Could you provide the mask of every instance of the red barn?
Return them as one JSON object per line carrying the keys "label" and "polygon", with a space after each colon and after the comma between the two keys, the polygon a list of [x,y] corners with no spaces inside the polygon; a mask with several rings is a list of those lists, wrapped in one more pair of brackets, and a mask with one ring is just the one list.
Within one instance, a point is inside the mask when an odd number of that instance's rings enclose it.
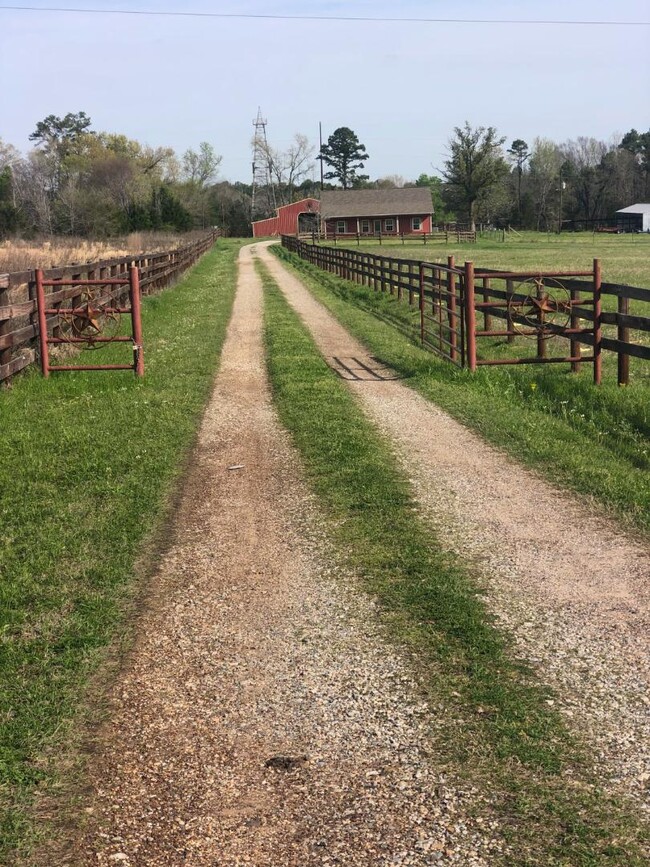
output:
{"label": "red barn", "polygon": [[433,205],[429,188],[409,188],[370,190],[345,190],[323,191],[321,197],[321,232],[326,238],[335,236],[423,234],[432,232]]}
{"label": "red barn", "polygon": [[318,231],[318,216],[320,209],[320,201],[314,198],[307,198],[297,202],[277,208],[275,217],[252,222],[253,237],[262,237],[284,235],[296,235],[302,232]]}

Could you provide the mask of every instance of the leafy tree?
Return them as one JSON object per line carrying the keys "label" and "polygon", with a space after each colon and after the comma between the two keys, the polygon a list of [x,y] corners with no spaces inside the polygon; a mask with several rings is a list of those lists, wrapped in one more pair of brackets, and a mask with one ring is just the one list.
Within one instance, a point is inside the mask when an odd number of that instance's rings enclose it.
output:
{"label": "leafy tree", "polygon": [[638,167],[639,181],[640,179],[638,196],[647,202],[650,192],[650,131],[643,133],[639,133],[633,128],[623,136],[619,148],[624,150],[632,154]]}
{"label": "leafy tree", "polygon": [[525,163],[531,156],[527,143],[521,139],[515,139],[507,150],[508,155],[515,166],[517,177],[517,211],[518,221],[521,222],[522,204],[522,177]]}
{"label": "leafy tree", "polygon": [[338,179],[344,189],[356,186],[361,182],[368,180],[369,175],[358,175],[356,170],[364,167],[364,161],[370,157],[365,150],[365,145],[359,142],[357,135],[350,129],[346,127],[342,127],[335,130],[333,134],[329,136],[327,143],[323,144],[319,156],[332,170],[324,174],[325,179]]}
{"label": "leafy tree", "polygon": [[0,238],[4,237],[8,234],[15,231],[18,226],[18,214],[13,202],[13,181],[11,169],[8,164],[4,169],[0,170]]}
{"label": "leafy tree", "polygon": [[455,137],[449,140],[450,158],[446,161],[444,176],[452,192],[467,212],[471,228],[475,228],[477,205],[478,200],[489,193],[509,172],[501,148],[506,138],[499,138],[494,127],[479,127],[472,129],[467,121],[463,128],[454,127]]}
{"label": "leafy tree", "polygon": [[205,187],[207,183],[215,178],[220,164],[222,160],[221,156],[216,154],[214,147],[206,141],[200,143],[198,153],[190,148],[183,154],[183,167],[186,178],[192,184],[194,184],[201,188]]}
{"label": "leafy tree", "polygon": [[61,162],[70,153],[73,148],[74,143],[84,136],[94,134],[90,131],[91,119],[83,112],[69,113],[62,118],[51,114],[37,124],[35,130],[29,137],[29,141],[34,141],[38,145],[43,145],[47,151],[55,152]]}
{"label": "leafy tree", "polygon": [[442,179],[436,176],[422,173],[415,182],[415,187],[427,187],[431,190],[434,218],[435,222],[447,223],[453,219],[453,215],[447,211],[443,196],[443,184]]}

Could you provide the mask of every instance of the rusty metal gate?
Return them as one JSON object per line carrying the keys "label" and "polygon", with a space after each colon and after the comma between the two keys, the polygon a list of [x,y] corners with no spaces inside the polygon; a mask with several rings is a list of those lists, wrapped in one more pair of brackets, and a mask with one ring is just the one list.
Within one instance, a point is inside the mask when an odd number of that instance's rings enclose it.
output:
{"label": "rusty metal gate", "polygon": [[[76,279],[46,280],[40,268],[35,272],[41,368],[44,376],[48,377],[51,371],[113,370],[133,370],[136,376],[144,376],[144,364],[142,338],[139,268],[131,266],[124,277],[103,278],[82,280]],[[67,345],[75,349],[97,349],[111,343],[132,343],[133,359],[129,364],[50,364],[50,346]],[[129,317],[131,325],[131,336],[120,334],[122,319],[125,315]],[[55,290],[46,294],[45,286]]]}
{"label": "rusty metal gate", "polygon": [[[481,366],[569,363],[575,373],[583,362],[593,364],[594,383],[601,382],[602,313],[601,308],[601,270],[599,260],[595,260],[591,271],[553,272],[511,272],[483,269],[476,271],[472,262],[467,262],[459,269],[451,256],[445,265],[420,263],[420,305],[421,343],[436,353],[459,366],[475,370]],[[515,355],[511,349],[496,357],[481,357],[479,341],[485,338],[504,338],[505,345],[517,343],[527,350]],[[551,356],[548,349],[554,337],[569,341],[568,352]],[[526,338],[525,345],[516,338]]]}

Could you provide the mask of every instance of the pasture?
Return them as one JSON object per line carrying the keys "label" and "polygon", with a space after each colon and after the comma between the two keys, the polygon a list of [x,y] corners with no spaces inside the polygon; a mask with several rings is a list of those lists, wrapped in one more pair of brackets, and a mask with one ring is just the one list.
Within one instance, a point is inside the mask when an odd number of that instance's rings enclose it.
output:
{"label": "pasture", "polygon": [[[345,246],[382,255],[426,261],[446,261],[447,256],[453,255],[458,262],[473,261],[478,266],[494,269],[529,271],[534,270],[574,270],[588,268],[595,257],[601,259],[603,278],[606,282],[618,282],[650,289],[650,235],[617,235],[594,233],[576,233],[548,234],[532,232],[508,233],[504,242],[500,231],[478,234],[476,243],[448,243],[428,240],[426,244],[419,240],[396,240],[382,239],[381,245],[374,239],[361,241],[360,246],[354,241],[337,241],[337,246]],[[322,245],[333,245],[332,240]]]}

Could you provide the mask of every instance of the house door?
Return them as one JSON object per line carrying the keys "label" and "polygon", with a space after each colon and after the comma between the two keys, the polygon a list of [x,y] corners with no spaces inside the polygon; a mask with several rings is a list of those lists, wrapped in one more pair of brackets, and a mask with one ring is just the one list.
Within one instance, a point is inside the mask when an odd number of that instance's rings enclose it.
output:
{"label": "house door", "polygon": [[374,232],[378,234],[381,233],[381,220],[374,220]]}

